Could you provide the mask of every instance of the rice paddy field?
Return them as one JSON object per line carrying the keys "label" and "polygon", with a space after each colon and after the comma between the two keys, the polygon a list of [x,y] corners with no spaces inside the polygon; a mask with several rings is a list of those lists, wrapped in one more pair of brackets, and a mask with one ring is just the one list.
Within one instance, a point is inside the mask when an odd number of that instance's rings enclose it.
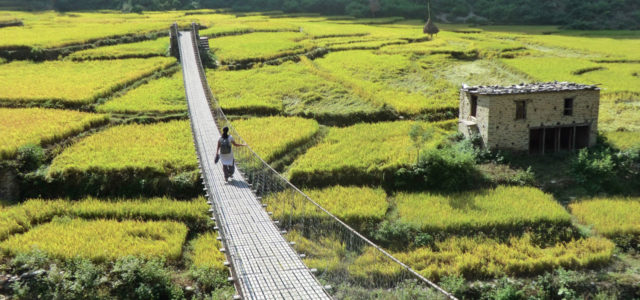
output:
{"label": "rice paddy field", "polygon": [[[108,96],[115,91],[142,78],[175,64],[174,60],[167,58],[162,57],[147,59],[133,59],[109,61],[76,62],[68,61],[54,61],[39,63],[24,61],[16,61],[4,65],[0,73],[0,80],[6,84],[0,93],[0,102],[5,102],[9,105],[14,104],[40,102],[58,102],[69,105],[86,104],[94,102],[99,98]],[[22,77],[14,76],[19,71]]]}
{"label": "rice paddy field", "polygon": [[[208,39],[216,67],[205,70],[212,92],[234,128],[259,156],[278,170],[313,201],[428,279],[434,280],[463,299],[494,299],[504,278],[518,286],[521,298],[541,299],[539,283],[557,279],[558,272],[581,279],[548,283],[578,299],[634,299],[640,297],[639,196],[607,191],[591,195],[559,195],[550,187],[574,184],[569,163],[556,166],[564,179],[527,173],[510,164],[508,155],[475,153],[473,162],[483,177],[480,185],[452,192],[399,185],[399,173],[415,166],[420,154],[455,149],[460,85],[503,85],[556,80],[598,85],[601,90],[599,134],[613,150],[612,162],[640,150],[640,31],[570,31],[550,26],[475,26],[442,23],[440,34],[430,38],[422,33],[423,21],[398,18],[360,19],[272,13],[235,14],[223,11],[199,10],[126,14],[113,11],[60,13],[0,12],[1,18],[22,20],[24,26],[0,27],[0,273],[18,275],[31,270],[77,270],[77,265],[91,265],[104,274],[120,273],[137,258],[167,272],[166,282],[194,299],[228,299],[233,293],[225,261],[200,183],[179,61],[169,55],[168,27],[175,22],[183,29],[195,21]],[[401,275],[398,265],[381,262],[374,247],[351,244],[330,216],[300,195],[289,190],[264,197],[263,202],[276,220],[288,225],[286,236],[310,268],[317,268],[320,281],[344,277],[348,292],[338,288],[337,299],[373,298],[373,292],[355,291],[352,286],[370,287]],[[26,271],[20,268],[41,260],[47,263]],[[534,167],[545,162],[543,158],[527,158]],[[582,288],[576,281],[593,282],[591,288]],[[639,171],[629,166],[629,175]],[[377,296],[390,292],[387,286]],[[17,296],[21,287],[11,288]]]}

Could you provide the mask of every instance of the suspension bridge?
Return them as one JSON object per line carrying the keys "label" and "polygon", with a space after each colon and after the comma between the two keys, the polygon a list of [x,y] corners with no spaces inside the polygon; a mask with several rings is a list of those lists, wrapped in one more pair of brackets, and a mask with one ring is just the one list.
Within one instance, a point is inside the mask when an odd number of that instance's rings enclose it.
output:
{"label": "suspension bridge", "polygon": [[[315,274],[318,270],[308,268],[290,242],[285,239],[281,227],[290,228],[273,220],[261,203],[261,195],[288,190],[293,196],[302,197],[304,204],[329,217],[332,226],[330,231],[341,232],[341,236],[348,240],[350,248],[374,248],[377,260],[392,264],[401,270],[395,281],[411,279],[437,291],[446,298],[456,299],[400,262],[336,218],[293,186],[267,164],[248,147],[235,151],[240,169],[227,184],[224,180],[222,168],[214,162],[219,137],[219,126],[229,123],[211,93],[199,53],[200,41],[197,24],[192,24],[191,31],[179,31],[175,23],[171,29],[171,52],[181,60],[188,109],[200,170],[212,214],[227,261],[230,272],[229,280],[236,286],[237,295],[233,299],[331,299],[331,287],[321,284]],[[365,281],[368,287],[389,287],[388,280]],[[334,282],[350,282],[348,278],[333,275]],[[232,128],[231,132],[236,140],[242,140]],[[304,228],[311,232],[315,228]],[[252,168],[243,168],[243,164]]]}

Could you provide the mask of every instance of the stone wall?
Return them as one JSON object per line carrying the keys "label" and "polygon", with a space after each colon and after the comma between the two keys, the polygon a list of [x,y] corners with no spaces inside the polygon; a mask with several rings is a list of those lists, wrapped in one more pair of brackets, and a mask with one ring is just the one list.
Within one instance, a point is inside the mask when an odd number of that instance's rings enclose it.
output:
{"label": "stone wall", "polygon": [[13,168],[0,166],[0,200],[5,201],[13,202],[19,200],[19,185],[16,172]]}
{"label": "stone wall", "polygon": [[480,134],[485,145],[489,138],[488,133],[488,127],[490,111],[490,105],[489,98],[483,97],[478,97],[476,113],[475,117],[470,116],[471,96],[468,92],[461,91],[460,95],[460,99],[459,120],[464,120],[477,123],[477,128],[470,128],[462,122],[459,123],[459,131],[464,134],[466,138],[470,138],[474,134]]}
{"label": "stone wall", "polygon": [[[589,145],[595,145],[597,137],[597,126],[599,103],[599,90],[577,90],[575,91],[566,91],[523,94],[478,95],[477,118],[469,117],[470,109],[470,97],[467,92],[461,91],[460,120],[475,119],[486,147],[494,149],[507,149],[519,151],[529,151],[529,130],[535,128],[569,125],[590,125]],[[516,101],[526,101],[526,119],[516,120]],[[573,98],[573,114],[569,116],[564,116],[564,102],[566,98]],[[461,122],[460,128],[462,133],[463,126]]]}

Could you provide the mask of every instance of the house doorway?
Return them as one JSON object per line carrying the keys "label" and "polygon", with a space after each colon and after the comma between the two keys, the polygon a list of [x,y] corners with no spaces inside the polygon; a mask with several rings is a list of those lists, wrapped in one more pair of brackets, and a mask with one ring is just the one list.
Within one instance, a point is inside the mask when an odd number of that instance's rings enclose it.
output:
{"label": "house doorway", "polygon": [[530,154],[540,154],[553,153],[561,151],[570,151],[585,148],[589,146],[590,125],[581,125],[579,126],[565,126],[538,128],[530,129],[529,146],[529,150]]}
{"label": "house doorway", "polygon": [[575,149],[583,149],[588,147],[589,145],[589,137],[590,127],[588,126],[578,126],[577,125],[576,130]]}

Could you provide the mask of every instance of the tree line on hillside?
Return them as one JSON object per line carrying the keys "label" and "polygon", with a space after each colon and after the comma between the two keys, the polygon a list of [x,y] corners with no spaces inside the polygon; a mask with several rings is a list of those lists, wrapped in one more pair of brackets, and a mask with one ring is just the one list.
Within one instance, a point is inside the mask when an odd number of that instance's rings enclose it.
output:
{"label": "tree line on hillside", "polygon": [[[640,29],[640,1],[636,0],[541,0],[537,1],[527,0],[432,0],[432,15],[440,22],[451,22],[481,24],[559,25],[574,29]],[[426,0],[26,0],[28,7],[35,10],[52,8],[61,11],[67,11],[101,9],[114,9],[129,12],[141,12],[145,10],[194,9],[205,8],[230,8],[236,11],[259,11],[280,10],[286,13],[318,13],[328,15],[350,15],[356,17],[373,17],[402,16],[408,18],[426,18]]]}

